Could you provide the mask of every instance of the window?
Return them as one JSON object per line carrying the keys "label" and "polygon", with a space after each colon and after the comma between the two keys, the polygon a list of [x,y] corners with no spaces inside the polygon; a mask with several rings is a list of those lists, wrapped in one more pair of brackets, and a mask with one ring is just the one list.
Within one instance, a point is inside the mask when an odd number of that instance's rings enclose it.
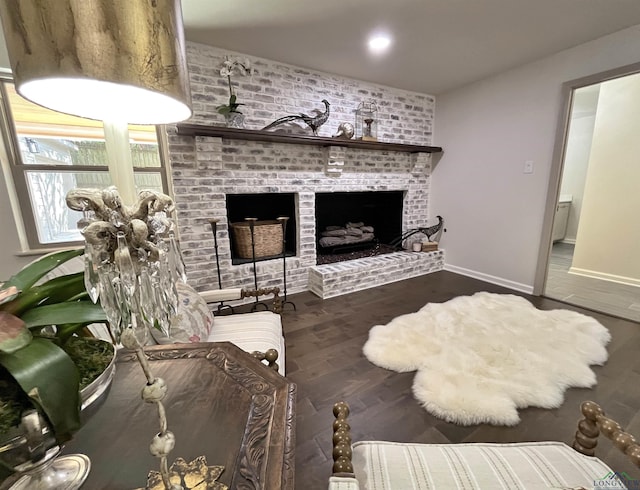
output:
{"label": "window", "polygon": [[[4,134],[10,156],[12,176],[17,193],[29,249],[65,247],[83,240],[76,225],[81,214],[67,208],[65,198],[68,191],[75,188],[105,188],[111,184],[102,122],[68,115],[49,110],[28,101],[17,94],[11,81],[3,80],[1,84]],[[129,125],[129,134],[136,187],[140,189],[152,189],[167,193],[167,180],[155,126]]]}

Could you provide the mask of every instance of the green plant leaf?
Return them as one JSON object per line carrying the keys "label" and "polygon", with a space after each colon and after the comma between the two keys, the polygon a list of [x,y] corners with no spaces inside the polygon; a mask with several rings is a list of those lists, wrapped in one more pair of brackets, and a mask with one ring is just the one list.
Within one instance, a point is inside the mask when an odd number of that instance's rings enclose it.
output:
{"label": "green plant leaf", "polygon": [[24,313],[21,317],[29,329],[51,325],[55,325],[59,326],[69,324],[76,324],[85,325],[93,323],[104,323],[108,320],[100,304],[94,304],[89,301],[81,302],[67,302],[37,307],[30,310]]}
{"label": "green plant leaf", "polygon": [[30,309],[39,306],[58,303],[71,300],[82,293],[86,293],[86,289],[84,283],[84,272],[55,277],[41,285],[32,287],[1,307],[2,310],[12,313],[17,316],[21,316],[25,312]]}
{"label": "green plant leaf", "polygon": [[80,411],[79,378],[75,364],[64,351],[48,339],[36,338],[26,346],[10,354],[0,352],[0,363],[14,378],[35,404],[46,416],[51,424],[57,439],[61,442],[69,439],[72,433],[80,428]]}
{"label": "green plant leaf", "polygon": [[26,290],[32,286],[40,279],[49,272],[61,264],[83,253],[83,248],[58,252],[46,255],[25,267],[3,284],[3,289],[13,286],[22,291]]}
{"label": "green plant leaf", "polygon": [[5,289],[0,289],[0,306],[11,301],[18,296],[20,292],[14,285]]}
{"label": "green plant leaf", "polygon": [[68,301],[85,301],[83,300],[89,301],[90,299],[89,295],[86,291],[86,288],[85,290],[70,298],[69,299]]}
{"label": "green plant leaf", "polygon": [[0,311],[0,352],[11,353],[26,346],[32,339],[32,334],[21,319],[7,312]]}
{"label": "green plant leaf", "polygon": [[82,293],[86,293],[86,288],[84,282],[84,272],[79,272],[54,278],[39,286],[33,287],[30,291],[37,289],[43,289],[46,299],[38,305],[53,304],[71,300]]}
{"label": "green plant leaf", "polygon": [[77,323],[73,324],[58,325],[57,329],[56,336],[60,341],[60,345],[64,345],[71,336],[80,330],[88,324],[85,323]]}

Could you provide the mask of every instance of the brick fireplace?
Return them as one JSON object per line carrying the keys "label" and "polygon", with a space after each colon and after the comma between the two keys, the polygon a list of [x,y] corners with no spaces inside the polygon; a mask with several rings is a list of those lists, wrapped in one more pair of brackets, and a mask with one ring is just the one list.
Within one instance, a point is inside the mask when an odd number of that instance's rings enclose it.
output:
{"label": "brick fireplace", "polygon": [[[190,284],[200,291],[218,289],[213,238],[208,219],[218,218],[218,249],[223,287],[253,287],[253,264],[233,264],[229,232],[228,209],[229,195],[289,194],[293,196],[295,255],[286,258],[288,294],[310,289],[324,298],[374,285],[370,273],[386,282],[442,269],[444,260],[442,252],[428,253],[397,252],[378,262],[368,259],[352,265],[334,264],[345,270],[344,277],[330,265],[316,266],[316,195],[330,193],[358,193],[398,191],[402,194],[401,231],[427,225],[431,166],[431,154],[371,150],[333,146],[326,147],[272,142],[248,141],[206,136],[183,136],[176,134],[175,127],[168,127],[169,151],[180,238]],[[239,81],[238,94],[246,103],[247,126],[258,129],[284,112],[296,112],[315,105],[314,101],[326,98],[332,102],[332,118],[321,130],[321,136],[330,136],[340,122],[352,120],[354,110],[361,99],[374,96],[379,100],[380,138],[389,141],[430,145],[434,101],[431,96],[382,87],[322,73],[309,71],[267,60],[250,58],[257,72],[253,80]],[[224,100],[224,80],[219,75],[219,66],[227,52],[189,42],[187,49],[195,113],[191,124],[223,125],[214,108]],[[282,286],[282,259],[259,261],[256,266],[259,287]],[[367,282],[358,280],[359,274],[369,275]],[[334,285],[344,283],[344,292]]]}

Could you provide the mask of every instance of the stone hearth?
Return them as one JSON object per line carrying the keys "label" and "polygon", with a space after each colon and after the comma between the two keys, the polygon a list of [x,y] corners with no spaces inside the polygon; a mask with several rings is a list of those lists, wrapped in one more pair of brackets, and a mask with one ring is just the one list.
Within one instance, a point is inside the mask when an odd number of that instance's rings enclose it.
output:
{"label": "stone hearth", "polygon": [[309,290],[324,299],[381,285],[441,270],[444,266],[444,252],[440,250],[432,252],[400,252],[342,262],[334,264],[328,264],[311,267],[309,273]]}

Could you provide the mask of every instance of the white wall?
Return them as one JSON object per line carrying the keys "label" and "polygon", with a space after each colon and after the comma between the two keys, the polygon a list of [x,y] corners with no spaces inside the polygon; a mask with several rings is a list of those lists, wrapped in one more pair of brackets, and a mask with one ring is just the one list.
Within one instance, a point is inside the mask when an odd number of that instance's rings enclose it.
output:
{"label": "white wall", "polygon": [[0,257],[0,283],[6,280],[35,258],[36,257],[23,257],[15,255],[21,251],[21,250],[15,223],[6,191],[6,184],[4,179],[4,175],[0,171],[0,231],[0,250],[2,254]]}
{"label": "white wall", "polygon": [[[443,146],[444,154],[432,173],[431,214],[445,217],[447,231],[443,238],[448,269],[474,276],[525,291],[531,291],[535,278],[556,129],[561,108],[561,84],[565,82],[640,61],[640,26],[635,26],[439,96],[437,100],[435,144]],[[523,167],[526,160],[533,160],[535,168],[533,174],[523,174]]]}
{"label": "white wall", "polygon": [[25,265],[36,257],[25,257],[14,255],[22,251],[21,246],[14,217],[12,212],[8,189],[3,171],[6,163],[6,156],[2,148],[2,143],[0,140],[0,158],[2,158],[2,168],[0,168],[0,282],[7,279]]}
{"label": "white wall", "polygon": [[[1,136],[0,137],[0,254],[0,282],[7,279],[25,265],[36,257],[25,257],[15,255],[22,251],[15,220],[12,211],[8,188],[5,176],[5,172],[9,175],[7,156]],[[0,71],[10,72],[10,65],[3,34],[0,28]]]}
{"label": "white wall", "polygon": [[640,73],[606,82],[601,86],[583,202],[583,213],[579,227],[571,271],[630,284],[640,285],[640,227],[637,222],[640,209],[640,140],[637,136],[640,132]]}
{"label": "white wall", "polygon": [[582,203],[592,141],[600,83],[594,87],[586,87],[575,91],[569,130],[567,137],[560,192],[561,195],[572,195],[572,201],[568,218],[566,233],[564,241],[575,243],[582,207]]}

